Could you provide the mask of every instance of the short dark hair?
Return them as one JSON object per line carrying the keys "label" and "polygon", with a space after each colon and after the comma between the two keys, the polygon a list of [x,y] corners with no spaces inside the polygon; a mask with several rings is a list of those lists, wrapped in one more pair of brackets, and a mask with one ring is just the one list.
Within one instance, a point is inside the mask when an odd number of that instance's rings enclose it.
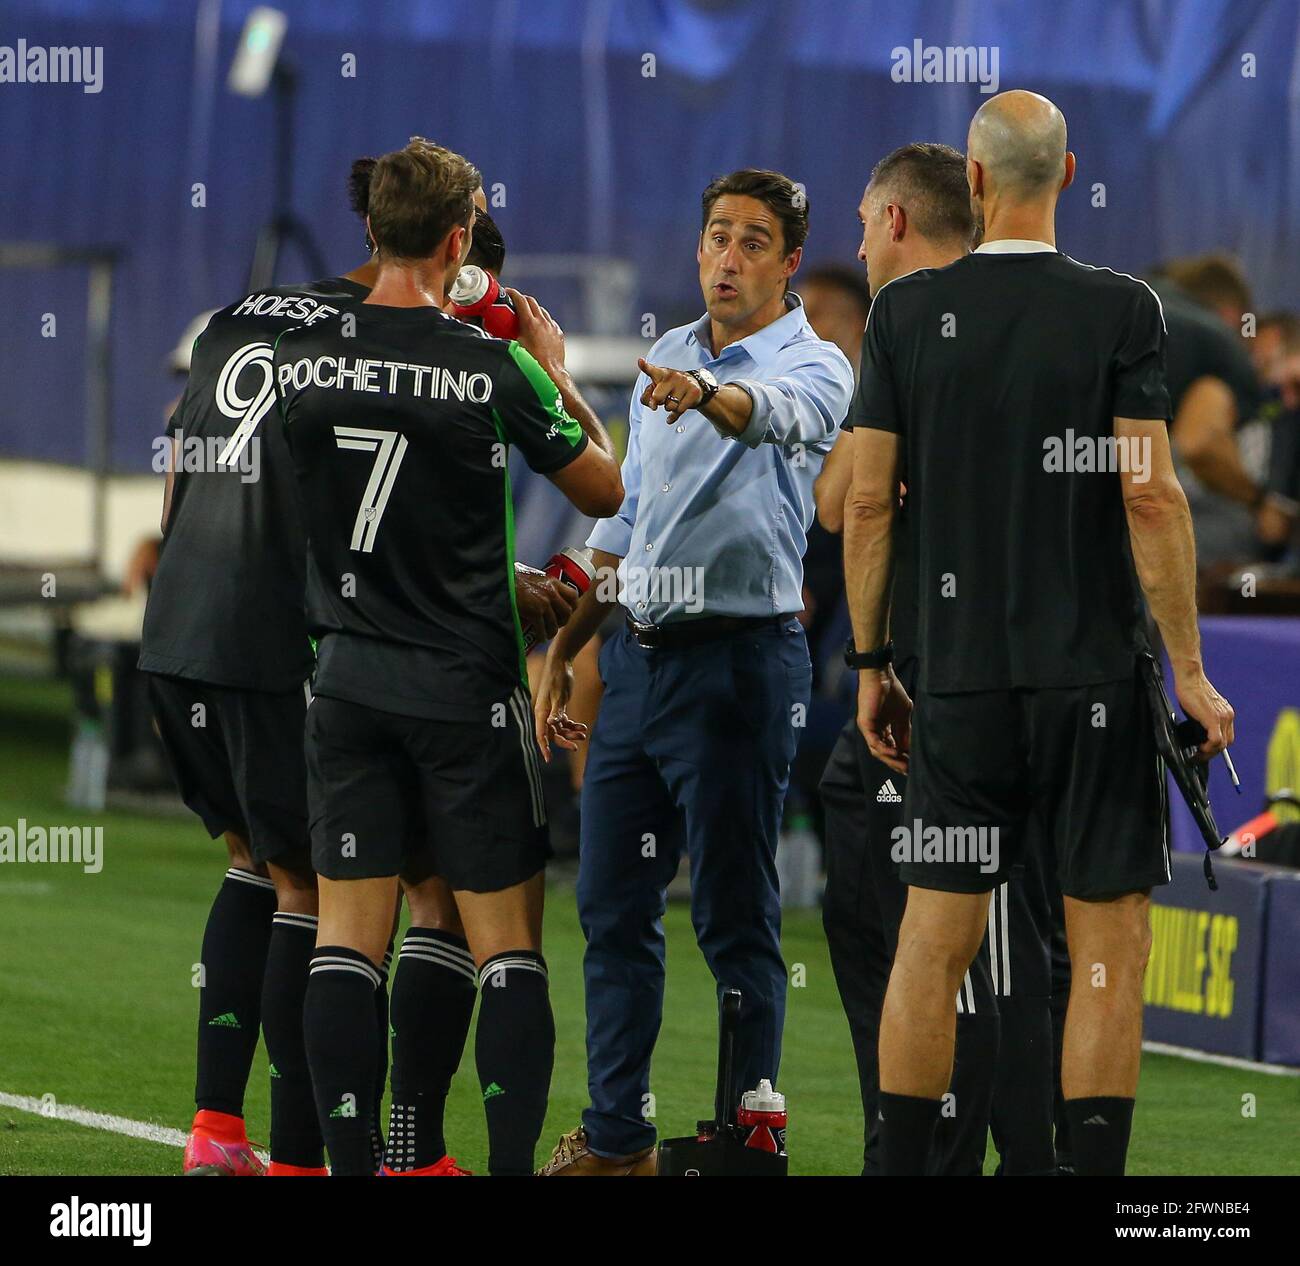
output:
{"label": "short dark hair", "polygon": [[350,206],[357,215],[364,220],[368,213],[369,205],[369,188],[371,178],[377,159],[373,157],[360,157],[353,161],[349,172],[348,183],[348,194]]}
{"label": "short dark hair", "polygon": [[383,156],[375,164],[369,185],[368,208],[371,233],[379,250],[390,257],[416,259],[428,257],[455,225],[469,227],[474,211],[473,195],[481,184],[480,172],[461,155],[415,136],[405,148]]}
{"label": "short dark hair", "polygon": [[502,234],[496,223],[486,211],[479,210],[475,219],[471,247],[466,260],[466,264],[473,264],[485,269],[498,277],[504,266],[506,250]]}
{"label": "short dark hair", "polygon": [[805,243],[808,231],[808,200],[805,190],[780,172],[762,169],[742,169],[714,179],[705,189],[702,196],[702,233],[707,227],[713,206],[720,197],[728,195],[751,197],[764,203],[777,217],[781,224],[784,252],[786,257]]}
{"label": "short dark hair", "polygon": [[870,291],[862,269],[839,264],[822,265],[803,274],[800,286],[801,291],[813,284],[820,284],[836,289],[859,307],[865,317],[871,306]]}
{"label": "short dark hair", "polygon": [[959,240],[969,246],[975,237],[976,227],[971,203],[964,156],[952,147],[937,143],[914,142],[896,149],[878,162],[872,170],[868,189],[901,206],[920,235],[934,241]]}
{"label": "short dark hair", "polygon": [[1240,264],[1229,255],[1219,252],[1179,258],[1169,261],[1162,269],[1163,275],[1204,306],[1213,308],[1225,304],[1233,305],[1244,312],[1250,310],[1252,303],[1251,291]]}

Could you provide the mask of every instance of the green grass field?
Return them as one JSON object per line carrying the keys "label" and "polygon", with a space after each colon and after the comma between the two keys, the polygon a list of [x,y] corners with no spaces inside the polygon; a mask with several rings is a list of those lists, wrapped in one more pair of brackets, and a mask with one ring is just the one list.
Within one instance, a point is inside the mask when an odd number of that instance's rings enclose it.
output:
{"label": "green grass field", "polygon": [[[0,866],[0,1090],[184,1129],[192,1113],[195,997],[190,980],[208,907],[224,867],[224,849],[208,841],[197,821],[109,813],[93,818],[72,814],[61,802],[68,742],[68,696],[60,686],[0,678],[0,825],[94,824],[104,826],[104,869],[91,876],[74,866]],[[1149,1055],[1145,1061],[1129,1170],[1138,1174],[1300,1174],[1300,1080]],[[790,989],[781,1082],[792,1112],[789,1139],[792,1173],[852,1174],[861,1166],[861,1116],[847,1025],[839,1006],[818,915],[812,911],[785,920],[786,962],[804,965],[804,986]],[[716,1055],[714,992],[683,906],[673,906],[667,920],[670,965],[664,1024],[652,1077],[661,1135],[686,1133],[710,1110]],[[180,1150],[0,1107],[0,1174],[166,1174],[179,1172]],[[557,883],[550,890],[545,937],[558,1037],[550,1110],[538,1157],[540,1162],[559,1133],[575,1127],[585,1100],[581,942],[571,889]],[[448,1111],[448,1142],[462,1163],[482,1171],[486,1157],[485,1127],[472,1069],[464,1068],[454,1084]],[[246,1103],[250,1137],[264,1140],[269,1132],[265,1058],[259,1054]],[[1255,1095],[1254,1116],[1243,1116],[1244,1095]]]}

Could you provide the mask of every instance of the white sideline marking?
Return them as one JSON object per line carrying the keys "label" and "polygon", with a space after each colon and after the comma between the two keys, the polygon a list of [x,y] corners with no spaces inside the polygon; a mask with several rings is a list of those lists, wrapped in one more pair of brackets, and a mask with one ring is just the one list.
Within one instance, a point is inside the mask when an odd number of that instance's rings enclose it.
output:
{"label": "white sideline marking", "polygon": [[1143,1041],[1143,1049],[1149,1053],[1172,1056],[1198,1062],[1213,1064],[1271,1075],[1300,1077],[1300,1067],[1296,1067],[1256,1062],[1242,1058],[1214,1054],[1188,1048],[1151,1041]]}
{"label": "white sideline marking", "polygon": [[[0,1107],[9,1108],[50,1119],[66,1121],[90,1128],[107,1131],[164,1145],[184,1148],[188,1134],[178,1129],[95,1111],[73,1105],[55,1104],[51,1105],[38,1098],[0,1091]],[[265,1162],[269,1157],[258,1149],[257,1154]]]}
{"label": "white sideline marking", "polygon": [[[94,1111],[72,1105],[56,1104],[50,1105],[37,1098],[0,1091],[0,1106],[51,1119],[55,1119],[165,1145],[184,1148],[188,1135],[177,1129]],[[1300,1077],[1300,1068],[1255,1062],[1241,1058],[1218,1055],[1152,1041],[1143,1041],[1143,1049],[1148,1052],[1271,1075]],[[257,1154],[264,1162],[269,1158],[259,1150]]]}
{"label": "white sideline marking", "polygon": [[188,1135],[179,1130],[150,1123],[93,1111],[81,1107],[56,1103],[50,1104],[38,1098],[12,1094],[0,1091],[0,1106],[52,1119],[67,1121],[76,1124],[171,1146],[184,1147]]}

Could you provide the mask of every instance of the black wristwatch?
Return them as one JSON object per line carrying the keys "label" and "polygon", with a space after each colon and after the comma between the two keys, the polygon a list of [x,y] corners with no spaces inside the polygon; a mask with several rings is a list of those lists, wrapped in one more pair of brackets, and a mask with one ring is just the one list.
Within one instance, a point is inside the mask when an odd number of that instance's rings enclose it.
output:
{"label": "black wristwatch", "polygon": [[686,375],[694,380],[702,392],[702,399],[694,406],[697,410],[704,407],[710,402],[720,389],[720,385],[714,375],[706,369],[686,370]]}
{"label": "black wristwatch", "polygon": [[874,651],[860,652],[856,650],[854,641],[850,639],[846,644],[844,652],[844,660],[847,667],[856,670],[884,668],[893,663],[895,646],[891,638],[884,646]]}

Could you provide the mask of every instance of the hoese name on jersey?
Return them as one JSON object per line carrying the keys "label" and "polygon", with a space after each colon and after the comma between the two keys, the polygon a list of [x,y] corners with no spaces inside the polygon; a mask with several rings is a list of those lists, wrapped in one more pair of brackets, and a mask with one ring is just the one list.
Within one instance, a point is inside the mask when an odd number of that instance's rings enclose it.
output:
{"label": "hoese name on jersey", "polygon": [[309,296],[298,294],[276,294],[257,293],[249,295],[230,310],[230,315],[237,317],[268,317],[283,318],[309,325],[326,318],[337,315],[341,308],[323,303]]}
{"label": "hoese name on jersey", "polygon": [[310,386],[396,395],[400,393],[427,399],[468,401],[479,404],[488,403],[494,390],[491,377],[485,372],[452,371],[444,367],[383,360],[327,355],[284,363],[278,367],[279,388],[283,393],[291,387],[301,389]]}

